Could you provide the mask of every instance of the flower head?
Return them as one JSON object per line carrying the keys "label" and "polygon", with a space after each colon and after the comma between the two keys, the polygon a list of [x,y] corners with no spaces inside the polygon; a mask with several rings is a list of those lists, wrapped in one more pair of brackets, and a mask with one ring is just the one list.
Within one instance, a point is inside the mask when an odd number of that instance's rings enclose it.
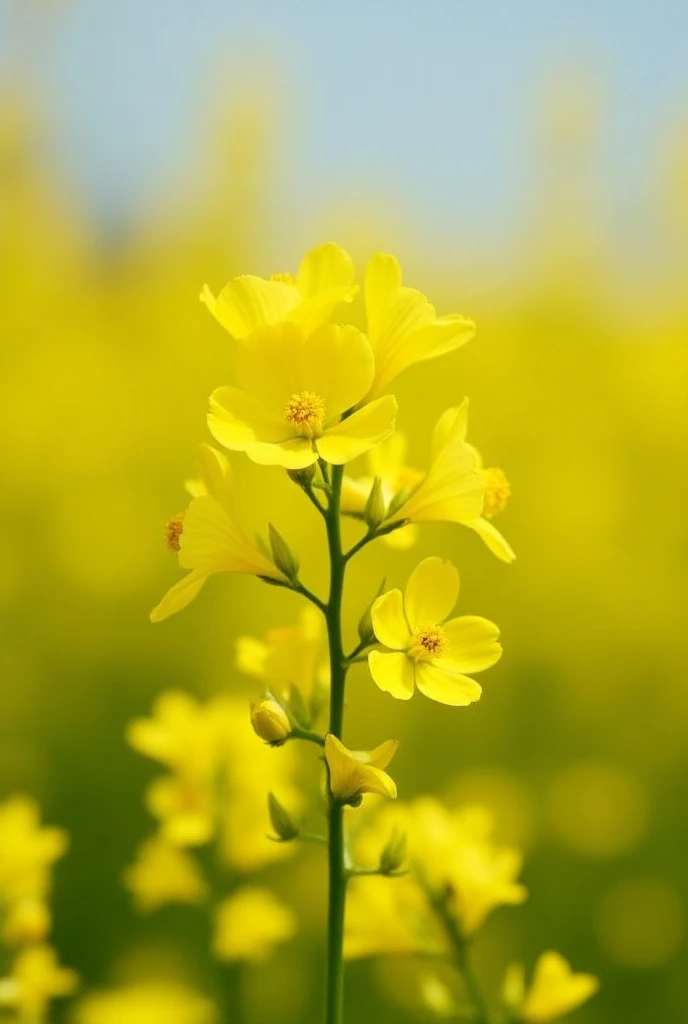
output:
{"label": "flower head", "polygon": [[[594,995],[600,989],[597,977],[587,973],[574,973],[569,964],[561,955],[553,951],[547,951],[540,956],[536,964],[532,981],[523,1001],[518,1008],[519,1018],[528,1024],[548,1024],[575,1009]],[[518,965],[512,965],[509,974],[517,976],[522,987],[522,968]]]}
{"label": "flower head", "polygon": [[286,713],[279,703],[273,699],[264,699],[259,702],[251,702],[251,723],[256,734],[268,744],[280,744],[288,737],[292,730],[291,724]]}
{"label": "flower head", "polygon": [[213,1002],[174,980],[166,979],[157,981],[144,981],[134,982],[116,989],[92,992],[88,994],[78,1006],[75,1019],[77,1024],[154,1024],[217,1024],[218,1017]]}
{"label": "flower head", "polygon": [[[393,435],[368,452],[367,459],[369,472],[363,476],[355,479],[345,476],[343,480],[341,499],[341,509],[343,514],[362,518],[375,479],[379,479],[385,507],[386,509],[394,497],[401,492],[414,489],[422,479],[423,473],[406,465],[405,461],[407,442],[405,435],[398,430]],[[400,550],[408,549],[416,542],[417,527],[409,525],[383,535],[382,540],[391,547]]]}
{"label": "flower head", "polygon": [[498,640],[499,630],[492,622],[478,616],[463,616],[447,620],[458,598],[460,577],[453,565],[435,556],[422,561],[409,577],[404,596],[398,588],[385,593],[374,602],[372,610],[373,627],[377,638],[389,651],[371,651],[368,661],[371,674],[378,687],[399,699],[410,699],[416,687],[431,699],[454,706],[463,706],[478,700],[481,694],[481,685],[464,673],[481,671],[495,664],[503,652]]}
{"label": "flower head", "polygon": [[0,980],[0,1002],[17,1010],[22,1020],[42,1020],[50,1003],[53,999],[71,995],[78,987],[78,976],[74,971],[60,965],[55,951],[50,945],[43,944],[29,946],[19,952],[14,961],[10,977]]}
{"label": "flower head", "polygon": [[304,258],[295,277],[289,274],[275,274],[268,280],[248,274],[235,278],[226,285],[216,298],[205,284],[200,297],[213,315],[230,334],[239,341],[260,327],[285,321],[292,321],[310,330],[328,321],[337,306],[344,302],[351,302],[358,289],[353,283],[354,269],[349,254],[330,242],[310,250]]}
{"label": "flower head", "polygon": [[364,398],[374,376],[374,355],[366,338],[353,326],[322,325],[309,333],[292,321],[261,327],[236,344],[235,363],[238,387],[221,387],[212,394],[210,402],[209,428],[216,440],[229,450],[244,451],[254,462],[296,470],[309,466],[321,458],[333,464],[345,463],[364,453],[393,431],[397,405],[392,395],[364,405],[348,417],[342,416]]}
{"label": "flower head", "polygon": [[365,272],[365,301],[368,325],[368,336],[375,355],[375,377],[367,397],[375,397],[385,390],[398,375],[413,364],[450,352],[467,342],[475,332],[475,323],[458,314],[437,317],[435,309],[421,292],[402,285],[401,267],[395,257],[379,252],[370,259]]}
{"label": "flower head", "polygon": [[60,828],[41,826],[39,807],[33,799],[22,796],[13,796],[0,805],[0,902],[9,903],[24,899],[40,899],[46,895],[50,886],[50,869],[53,863],[62,856],[67,847],[67,834]]}
{"label": "flower head", "polygon": [[239,890],[218,905],[215,911],[215,928],[213,942],[213,953],[219,960],[260,962],[268,960],[276,946],[292,938],[296,931],[296,919],[292,910],[280,902],[269,890],[255,886],[248,886]]}
{"label": "flower head", "polygon": [[206,886],[195,861],[183,850],[160,837],[154,837],[147,840],[140,846],[135,861],[127,870],[124,877],[124,885],[133,895],[137,909],[144,912],[154,910],[164,905],[175,903],[200,903],[206,895]]}
{"label": "flower head", "polygon": [[329,684],[329,665],[327,660],[326,637],[323,618],[318,610],[308,606],[302,612],[296,625],[269,630],[261,639],[250,636],[240,636],[236,643],[236,663],[241,672],[264,681],[272,692],[283,698],[288,698],[291,688],[295,686],[310,704],[319,707]]}
{"label": "flower head", "polygon": [[398,745],[397,741],[387,740],[371,751],[350,751],[335,735],[327,734],[325,741],[325,755],[329,773],[329,787],[334,799],[342,803],[356,802],[366,793],[374,793],[394,799],[397,794],[396,784],[384,770],[393,758]]}
{"label": "flower head", "polygon": [[187,606],[196,596],[209,576],[221,572],[249,574],[284,581],[285,576],[248,537],[239,524],[236,515],[235,486],[229,463],[223,455],[208,445],[201,444],[199,450],[204,493],[197,494],[184,514],[175,516],[166,526],[167,545],[177,553],[180,567],[192,570],[168,591],[151,614],[151,621],[159,622]]}

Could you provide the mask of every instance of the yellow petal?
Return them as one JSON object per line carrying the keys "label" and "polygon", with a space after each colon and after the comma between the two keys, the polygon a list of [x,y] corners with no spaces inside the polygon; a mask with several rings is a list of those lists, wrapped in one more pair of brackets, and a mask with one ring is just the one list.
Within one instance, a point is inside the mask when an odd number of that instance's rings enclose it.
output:
{"label": "yellow petal", "polygon": [[180,541],[179,563],[182,567],[196,570],[207,575],[211,573],[224,571],[268,576],[283,580],[283,576],[246,535],[235,520],[210,495],[202,495],[192,501],[185,515],[183,532]]}
{"label": "yellow petal", "polygon": [[235,370],[237,383],[240,389],[258,399],[267,410],[278,419],[284,417],[285,405],[292,394],[307,390],[304,378],[306,335],[297,324],[286,322],[260,328],[244,339],[237,346],[235,352]]}
{"label": "yellow petal", "polygon": [[465,441],[467,432],[469,399],[465,398],[460,406],[447,409],[440,417],[434,429],[431,446],[431,459],[436,459],[444,447],[452,441]]}
{"label": "yellow petal", "polygon": [[451,562],[432,556],[421,561],[411,574],[406,585],[404,604],[407,619],[412,632],[425,624],[437,624],[443,622],[453,610],[459,595],[459,574]]}
{"label": "yellow petal", "polygon": [[233,475],[230,464],[223,454],[208,444],[203,443],[198,446],[198,451],[203,487],[196,490],[194,497],[204,493],[208,494],[217,500],[228,512],[232,513],[235,506],[235,491]]}
{"label": "yellow petal", "polygon": [[306,339],[299,391],[310,391],[324,398],[329,421],[356,405],[368,390],[374,374],[374,356],[367,338],[352,325],[341,326],[326,324],[311,333]]}
{"label": "yellow petal", "polygon": [[305,255],[299,267],[297,275],[297,285],[303,297],[308,298],[330,290],[352,285],[354,274],[353,262],[349,254],[334,243],[325,243],[314,248]]}
{"label": "yellow petal", "polygon": [[521,1018],[529,1024],[547,1024],[579,1006],[597,992],[599,985],[598,979],[592,975],[583,973],[577,974],[573,973],[567,961],[553,950],[542,954],[537,962],[531,987],[521,1011]]}
{"label": "yellow petal", "polygon": [[253,462],[263,465],[281,466],[286,469],[299,469],[307,467],[317,461],[317,452],[313,449],[312,442],[306,438],[294,438],[280,444],[273,444],[262,442],[254,442],[247,447],[246,453]]}
{"label": "yellow petal", "polygon": [[337,465],[345,463],[359,456],[390,435],[394,429],[396,413],[398,408],[396,400],[393,396],[388,395],[362,407],[340,423],[327,429],[323,436],[316,441],[319,454],[328,462]]}
{"label": "yellow petal", "polygon": [[397,787],[395,782],[387,773],[380,769],[371,766],[366,768],[365,781],[365,792],[372,793],[394,799],[397,797]]}
{"label": "yellow petal", "polygon": [[[415,293],[414,302],[406,295],[395,311],[399,314],[399,322],[394,322],[394,330],[399,332],[393,337],[388,337],[384,357],[380,357],[376,349],[376,378],[371,394],[378,394],[403,372],[414,364],[443,355],[465,344],[475,333],[475,323],[459,315],[448,316],[425,324],[421,322],[436,315],[434,309],[420,293]],[[411,290],[401,289],[406,292]]]}
{"label": "yellow petal", "polygon": [[408,645],[410,636],[409,629],[404,613],[403,597],[400,590],[394,589],[378,597],[373,604],[371,614],[374,632],[378,640],[387,647],[399,651],[404,651]]}
{"label": "yellow petal", "polygon": [[347,476],[343,476],[340,505],[342,514],[362,516],[368,499],[372,482],[369,478],[355,480]]}
{"label": "yellow petal", "polygon": [[398,699],[406,700],[412,697],[414,690],[414,667],[412,662],[403,652],[387,653],[372,651],[369,655],[368,660],[369,670],[374,681],[380,689]]}
{"label": "yellow petal", "polygon": [[402,279],[401,267],[395,257],[386,253],[377,253],[371,257],[367,265],[365,273],[365,301],[369,332],[376,336],[380,330],[380,326],[397,290],[401,287]]}
{"label": "yellow petal", "polygon": [[263,406],[256,398],[237,388],[224,386],[215,390],[210,397],[210,412],[208,418],[208,426],[214,438],[228,450],[245,451],[254,442],[280,443],[294,437],[294,431],[283,417],[277,417]]}
{"label": "yellow petal", "polygon": [[478,519],[466,524],[472,528],[481,538],[491,552],[501,560],[507,563],[513,562],[516,556],[508,542],[499,531],[495,528],[491,522],[486,519],[479,517]]}
{"label": "yellow petal", "polygon": [[476,616],[462,616],[446,622],[442,628],[448,642],[448,649],[437,663],[447,667],[451,672],[470,673],[484,670],[495,664],[501,656],[503,647],[498,643],[499,629],[495,624],[484,618]]}
{"label": "yellow petal", "polygon": [[194,571],[187,574],[181,580],[168,590],[159,603],[150,614],[150,621],[154,623],[162,621],[186,607],[198,594],[206,580],[206,574]]}
{"label": "yellow petal", "polygon": [[229,282],[215,299],[206,284],[200,298],[216,318],[229,333],[238,340],[244,338],[261,326],[286,320],[289,314],[301,301],[301,296],[297,286],[277,281],[270,281],[251,275],[243,275]]}
{"label": "yellow petal", "polygon": [[394,756],[398,748],[398,741],[394,740],[389,740],[384,742],[377,747],[367,753],[367,763],[374,767],[381,769],[385,769],[389,764]]}
{"label": "yellow petal", "polygon": [[464,442],[451,442],[444,447],[425,477],[403,506],[390,518],[390,522],[408,519],[414,522],[443,521],[464,524],[472,523],[481,516],[484,498],[484,482],[477,471],[474,450]]}
{"label": "yellow petal", "polygon": [[478,700],[481,696],[482,688],[476,681],[464,675],[447,672],[435,664],[428,662],[419,662],[416,667],[416,683],[420,692],[431,699],[450,706],[466,706]]}

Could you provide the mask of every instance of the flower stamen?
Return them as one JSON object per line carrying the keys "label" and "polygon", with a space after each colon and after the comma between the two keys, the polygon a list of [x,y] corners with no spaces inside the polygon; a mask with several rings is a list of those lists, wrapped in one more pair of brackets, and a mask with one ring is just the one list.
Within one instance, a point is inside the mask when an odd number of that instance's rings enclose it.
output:
{"label": "flower stamen", "polygon": [[285,406],[284,414],[286,421],[292,425],[303,437],[317,437],[321,435],[325,417],[325,401],[321,396],[309,391],[292,394]]}
{"label": "flower stamen", "polygon": [[505,508],[511,493],[510,485],[504,472],[499,467],[493,467],[481,471],[485,487],[483,513],[486,518],[492,518]]}
{"label": "flower stamen", "polygon": [[422,625],[413,633],[408,651],[409,655],[417,660],[426,660],[440,658],[447,649],[447,639],[442,627],[429,623]]}
{"label": "flower stamen", "polygon": [[179,552],[180,548],[180,540],[183,530],[183,524],[185,513],[181,512],[170,519],[165,526],[165,538],[167,546],[172,552]]}

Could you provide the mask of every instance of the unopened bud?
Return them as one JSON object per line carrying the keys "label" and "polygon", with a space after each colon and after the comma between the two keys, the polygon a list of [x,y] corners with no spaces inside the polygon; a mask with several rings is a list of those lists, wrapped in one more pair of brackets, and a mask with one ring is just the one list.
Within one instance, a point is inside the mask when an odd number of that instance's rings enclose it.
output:
{"label": "unopened bud", "polygon": [[399,870],[405,859],[406,854],[407,838],[405,833],[395,830],[392,834],[381,854],[379,864],[379,870],[381,874],[388,875]]}
{"label": "unopened bud", "polygon": [[296,555],[292,551],[287,543],[272,524],[269,524],[269,536],[272,558],[275,565],[280,570],[291,580],[295,580],[298,575],[299,567],[299,561]]}
{"label": "unopened bud", "polygon": [[292,481],[301,487],[308,488],[314,479],[316,472],[316,464],[311,465],[300,469],[291,469],[287,470],[287,474]]}
{"label": "unopened bud", "polygon": [[279,840],[284,841],[289,841],[298,837],[300,833],[300,827],[291,814],[286,810],[272,793],[268,793],[268,808],[271,824]]}
{"label": "unopened bud", "polygon": [[376,477],[371,488],[364,510],[363,517],[366,523],[370,529],[375,529],[385,518],[385,504],[380,477]]}
{"label": "unopened bud", "polygon": [[387,518],[391,518],[395,513],[399,511],[408,500],[415,488],[410,487],[404,487],[391,498],[387,512]]}
{"label": "unopened bud", "polygon": [[383,578],[375,598],[371,601],[361,617],[358,624],[358,633],[361,643],[368,645],[376,643],[376,638],[373,626],[372,617],[372,608],[376,600],[385,591],[386,580]]}
{"label": "unopened bud", "polygon": [[51,928],[51,916],[49,908],[41,900],[26,898],[15,903],[8,909],[3,923],[2,938],[7,945],[26,945],[40,943],[46,938]]}
{"label": "unopened bud", "polygon": [[289,688],[288,707],[291,714],[296,724],[306,727],[310,724],[309,721],[310,716],[306,702],[301,692],[298,687],[292,684]]}
{"label": "unopened bud", "polygon": [[251,702],[251,724],[256,734],[266,742],[272,745],[282,745],[291,732],[291,726],[287,714],[277,701],[270,699],[264,699],[257,703]]}

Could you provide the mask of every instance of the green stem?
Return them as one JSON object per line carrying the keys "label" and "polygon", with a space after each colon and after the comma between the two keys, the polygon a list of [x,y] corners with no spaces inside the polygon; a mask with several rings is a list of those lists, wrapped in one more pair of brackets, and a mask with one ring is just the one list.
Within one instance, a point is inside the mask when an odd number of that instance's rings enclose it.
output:
{"label": "green stem", "polygon": [[300,740],[310,742],[323,747],[325,742],[324,737],[313,731],[294,726],[286,740]]}
{"label": "green stem", "polygon": [[469,998],[475,1010],[475,1024],[491,1024],[490,1011],[478,980],[473,970],[468,951],[468,943],[461,933],[455,919],[449,911],[444,900],[434,899],[433,905],[443,925],[450,942],[454,956],[454,961],[464,981]]}
{"label": "green stem", "polygon": [[[326,521],[330,568],[330,589],[325,613],[328,633],[331,681],[329,732],[341,739],[343,725],[346,667],[342,639],[341,615],[345,568],[346,562],[342,551],[340,517],[340,507],[343,467],[334,465],[331,472],[331,493]],[[347,878],[345,860],[344,817],[342,805],[330,798],[328,821],[329,827],[328,867],[329,879],[327,944],[326,1024],[341,1024],[343,1015],[343,990],[344,974],[343,951],[344,923]]]}

